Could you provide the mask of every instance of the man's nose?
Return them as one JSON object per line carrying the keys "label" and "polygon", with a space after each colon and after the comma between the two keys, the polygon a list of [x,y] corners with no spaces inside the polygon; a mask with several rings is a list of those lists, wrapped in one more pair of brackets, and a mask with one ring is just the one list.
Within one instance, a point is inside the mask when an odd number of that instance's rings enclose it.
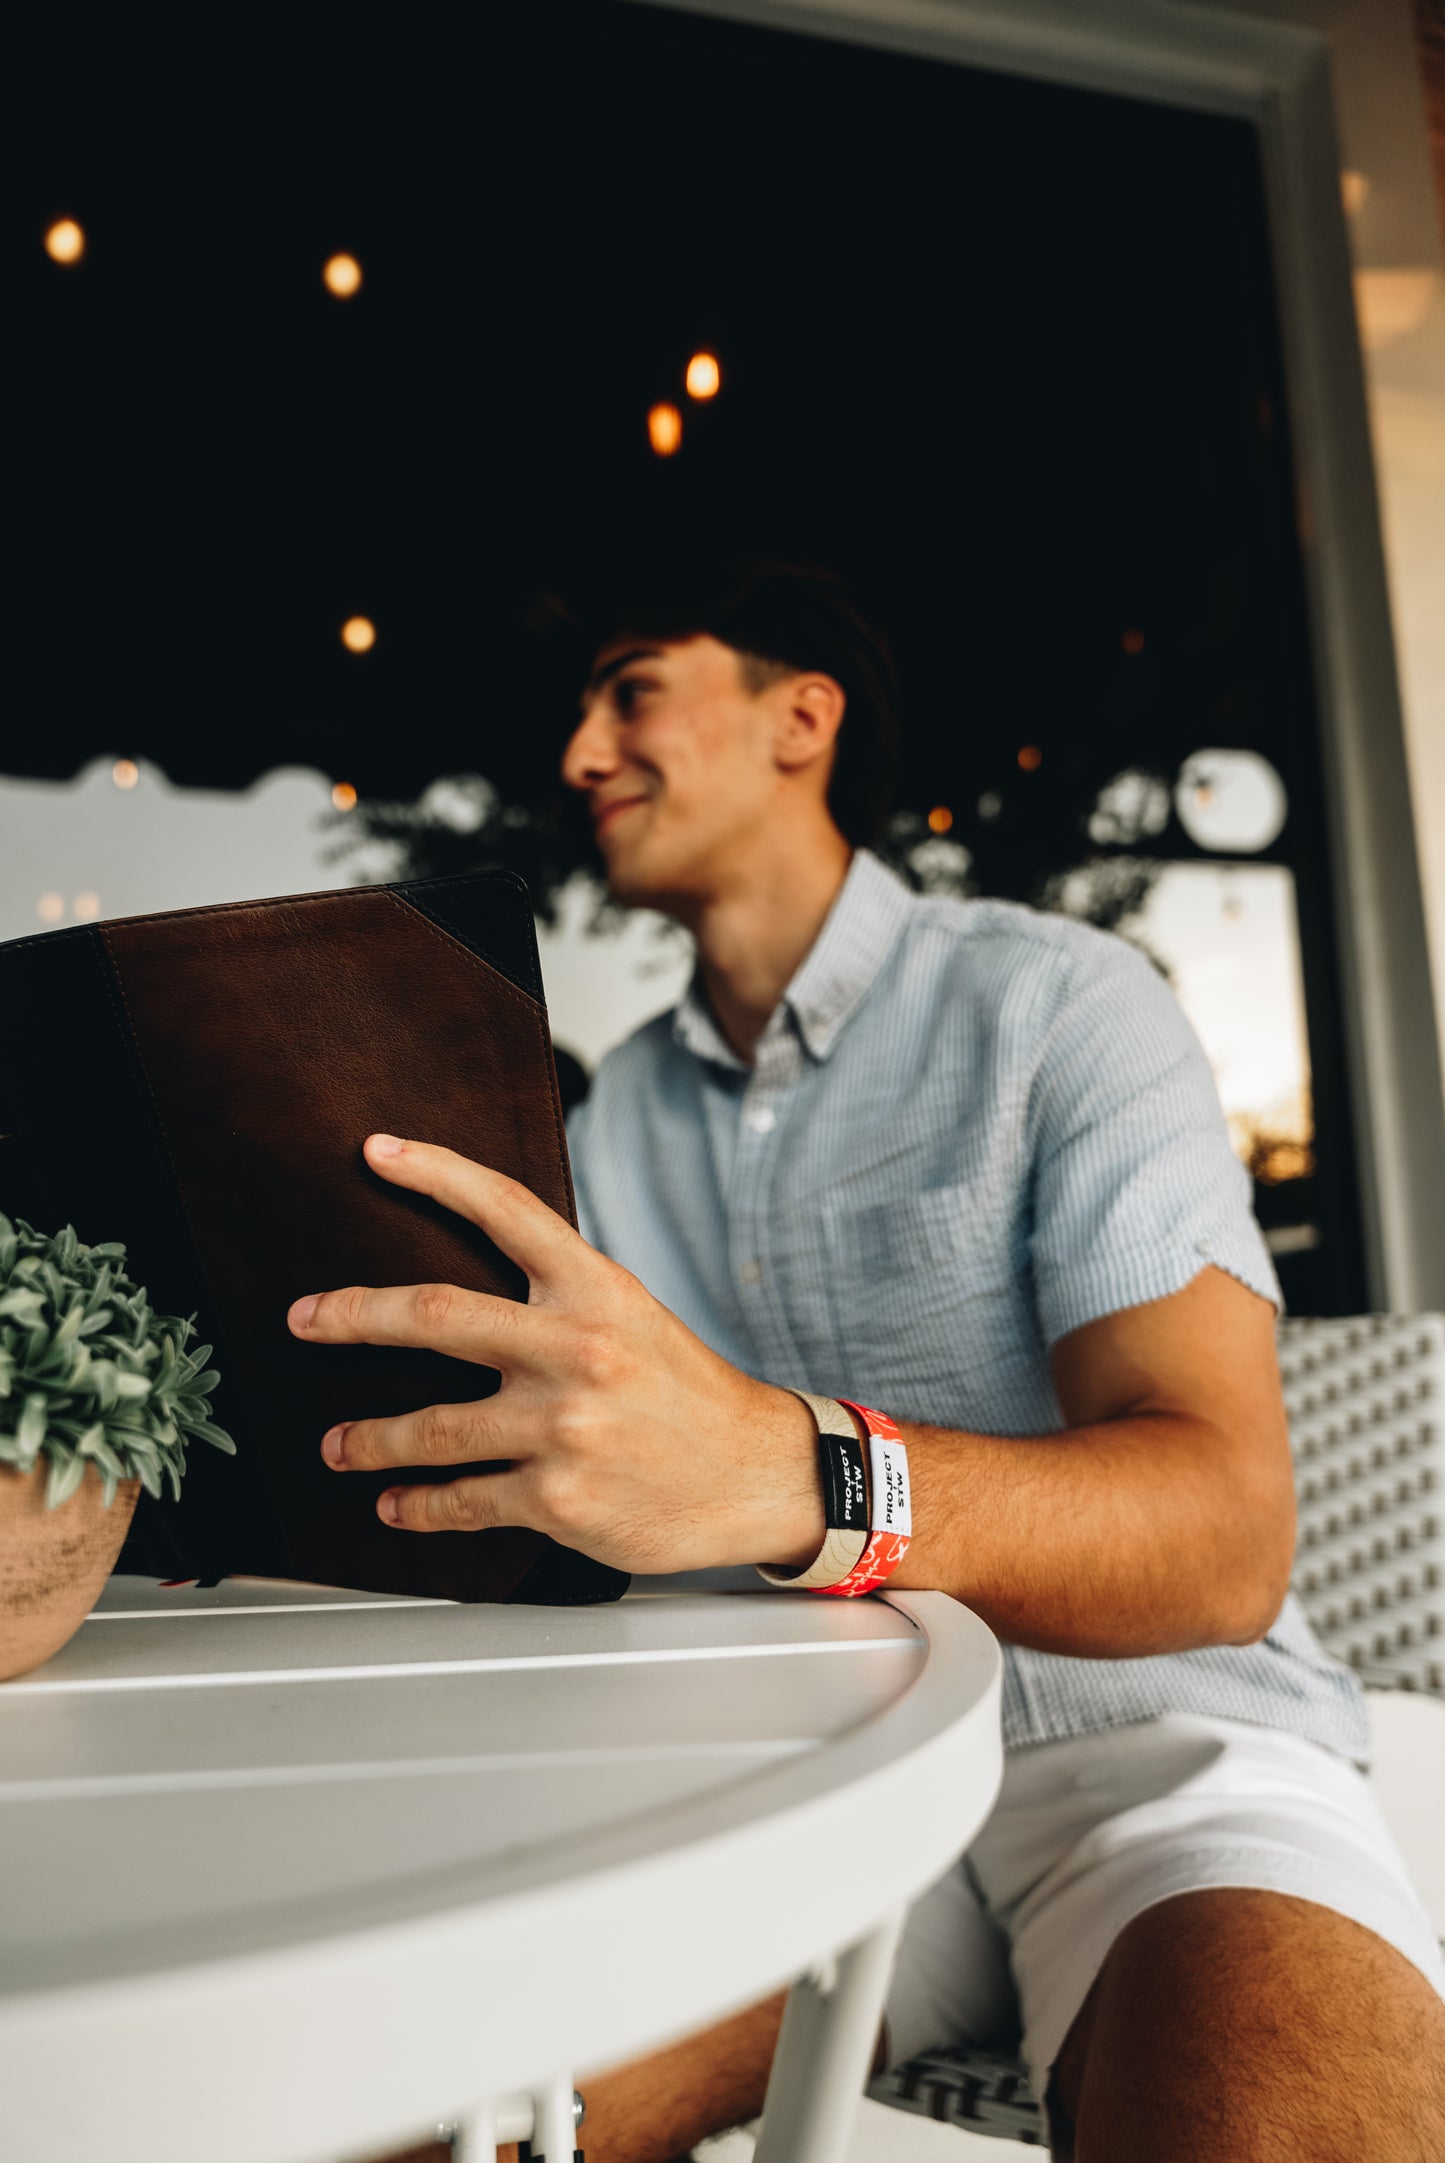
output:
{"label": "man's nose", "polygon": [[583,715],[564,752],[561,769],[563,781],[573,789],[586,790],[617,771],[619,762],[614,733],[602,715],[593,710]]}

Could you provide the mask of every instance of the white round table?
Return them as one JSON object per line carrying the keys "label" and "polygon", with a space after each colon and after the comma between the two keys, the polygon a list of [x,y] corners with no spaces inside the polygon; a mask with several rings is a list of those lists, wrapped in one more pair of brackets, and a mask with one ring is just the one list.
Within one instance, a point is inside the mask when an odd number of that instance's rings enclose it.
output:
{"label": "white round table", "polygon": [[465,1606],[254,1582],[177,1590],[117,1577],[73,1642],[41,1670],[0,1687],[0,2158],[17,2163],[331,2163],[417,2142],[448,2120],[469,2163],[527,2126],[548,2163],[570,2163],[572,2074],[627,2061],[794,1982],[759,2144],[759,2163],[836,2163],[863,2085],[901,1911],[967,1845],[989,1810],[1001,1775],[998,1647],[974,1615],[937,1593],[846,1602],[754,1591],[667,1592],[656,1579],[615,1606],[583,1610]]}

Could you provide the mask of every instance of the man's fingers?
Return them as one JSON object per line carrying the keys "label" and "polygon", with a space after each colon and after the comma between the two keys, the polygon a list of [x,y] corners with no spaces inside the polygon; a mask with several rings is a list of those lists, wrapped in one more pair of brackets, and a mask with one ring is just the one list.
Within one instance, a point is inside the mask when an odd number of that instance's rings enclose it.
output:
{"label": "man's fingers", "polygon": [[378,1498],[377,1511],[383,1521],[399,1529],[418,1532],[457,1531],[472,1532],[500,1527],[528,1526],[521,1475],[501,1472],[469,1477],[443,1484],[391,1487]]}
{"label": "man's fingers", "polygon": [[365,1158],[372,1170],[388,1181],[426,1194],[478,1226],[530,1279],[556,1279],[591,1251],[572,1226],[519,1182],[440,1146],[380,1134],[367,1137]]}
{"label": "man's fingers", "polygon": [[501,1368],[525,1359],[537,1322],[524,1304],[443,1284],[377,1288],[353,1286],[312,1295],[294,1302],[287,1316],[292,1333],[307,1341],[425,1347],[477,1364]]}
{"label": "man's fingers", "polygon": [[516,1460],[520,1453],[515,1438],[499,1434],[497,1423],[486,1416],[493,1399],[477,1404],[442,1404],[392,1418],[356,1420],[333,1427],[322,1439],[321,1452],[327,1463],[337,1470],[366,1471],[435,1464],[469,1464],[491,1460]]}

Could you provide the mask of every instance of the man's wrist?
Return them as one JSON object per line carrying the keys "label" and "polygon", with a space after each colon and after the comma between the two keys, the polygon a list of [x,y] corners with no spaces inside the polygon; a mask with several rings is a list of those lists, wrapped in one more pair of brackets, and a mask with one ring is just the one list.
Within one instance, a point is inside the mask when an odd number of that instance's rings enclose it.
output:
{"label": "man's wrist", "polygon": [[765,1428],[775,1439],[777,1477],[768,1516],[755,1536],[750,1560],[762,1559],[771,1567],[786,1570],[807,1568],[819,1551],[826,1532],[824,1500],[818,1461],[818,1433],[808,1407],[788,1389],[762,1385],[769,1401]]}

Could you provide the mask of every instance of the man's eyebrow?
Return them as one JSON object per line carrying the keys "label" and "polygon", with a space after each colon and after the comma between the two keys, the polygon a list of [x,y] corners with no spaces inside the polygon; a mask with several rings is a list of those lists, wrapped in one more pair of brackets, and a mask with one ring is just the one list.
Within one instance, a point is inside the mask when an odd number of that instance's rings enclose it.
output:
{"label": "man's eyebrow", "polygon": [[584,691],[582,702],[585,709],[586,704],[624,669],[638,660],[660,657],[661,648],[654,646],[640,646],[629,649],[607,661],[594,671]]}

